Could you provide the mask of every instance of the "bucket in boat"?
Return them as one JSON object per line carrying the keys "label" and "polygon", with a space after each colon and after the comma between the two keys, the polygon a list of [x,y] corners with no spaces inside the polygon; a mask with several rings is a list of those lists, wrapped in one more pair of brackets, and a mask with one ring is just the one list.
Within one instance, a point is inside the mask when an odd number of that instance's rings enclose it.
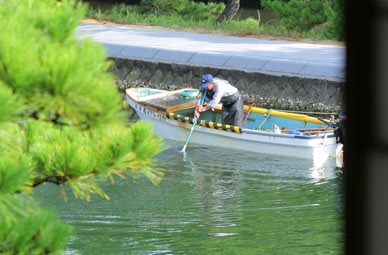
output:
{"label": "bucket in boat", "polygon": [[182,91],[182,96],[187,97],[194,97],[198,96],[199,92],[199,90],[197,89],[191,88],[187,88]]}

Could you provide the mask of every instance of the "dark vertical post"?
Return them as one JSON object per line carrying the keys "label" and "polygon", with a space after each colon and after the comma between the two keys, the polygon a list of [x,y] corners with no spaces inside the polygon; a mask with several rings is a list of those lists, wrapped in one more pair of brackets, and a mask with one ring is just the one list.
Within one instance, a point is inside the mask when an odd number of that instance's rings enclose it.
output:
{"label": "dark vertical post", "polygon": [[356,0],[346,0],[347,69],[346,82],[346,110],[348,117],[346,125],[347,138],[345,156],[345,169],[344,174],[345,178],[346,204],[346,224],[345,229],[346,235],[345,254],[363,254],[367,255],[388,254],[388,126],[388,2],[381,0],[364,1]]}

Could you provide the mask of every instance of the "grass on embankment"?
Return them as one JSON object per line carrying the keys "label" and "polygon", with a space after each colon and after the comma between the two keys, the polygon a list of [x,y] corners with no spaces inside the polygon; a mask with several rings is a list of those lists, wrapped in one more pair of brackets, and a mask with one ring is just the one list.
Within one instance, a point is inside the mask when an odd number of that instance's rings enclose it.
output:
{"label": "grass on embankment", "polygon": [[174,12],[166,14],[143,13],[138,6],[127,5],[121,4],[105,10],[90,8],[87,13],[87,18],[91,18],[100,21],[108,21],[121,24],[156,26],[180,30],[188,29],[200,32],[211,33],[221,33],[236,36],[255,36],[259,37],[266,36],[295,39],[328,40],[332,40],[332,38],[327,38],[320,27],[314,28],[307,32],[292,31],[282,28],[276,20],[263,24],[259,24],[257,19],[252,18],[248,18],[244,20],[233,20],[228,23],[216,23],[217,15],[210,15],[204,19],[200,19],[187,15],[180,15]]}

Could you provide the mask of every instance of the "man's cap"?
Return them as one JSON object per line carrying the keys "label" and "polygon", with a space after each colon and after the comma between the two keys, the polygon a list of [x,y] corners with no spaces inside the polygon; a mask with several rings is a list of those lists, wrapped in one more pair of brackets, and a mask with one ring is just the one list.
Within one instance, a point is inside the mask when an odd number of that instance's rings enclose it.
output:
{"label": "man's cap", "polygon": [[206,89],[208,86],[213,80],[213,76],[210,74],[204,74],[202,77],[201,83],[200,86],[202,89]]}

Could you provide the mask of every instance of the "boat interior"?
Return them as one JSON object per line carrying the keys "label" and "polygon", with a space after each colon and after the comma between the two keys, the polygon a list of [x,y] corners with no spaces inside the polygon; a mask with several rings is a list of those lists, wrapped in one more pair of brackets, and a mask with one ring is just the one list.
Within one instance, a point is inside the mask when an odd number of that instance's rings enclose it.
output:
{"label": "boat interior", "polygon": [[[252,105],[244,105],[245,116],[243,129],[261,130],[279,133],[291,133],[298,134],[298,132],[303,132],[303,135],[313,135],[324,132],[332,132],[334,129],[328,126],[315,117],[302,114],[291,113],[283,111],[272,110],[256,107]],[[183,96],[184,89],[173,91],[143,89],[139,89],[138,94],[133,98],[137,101],[152,110],[165,114],[166,112],[170,113],[174,113],[193,118],[194,112],[198,97],[187,97]],[[214,111],[210,110],[202,113],[200,119],[216,123],[222,123],[222,107],[220,105],[215,107]]]}

